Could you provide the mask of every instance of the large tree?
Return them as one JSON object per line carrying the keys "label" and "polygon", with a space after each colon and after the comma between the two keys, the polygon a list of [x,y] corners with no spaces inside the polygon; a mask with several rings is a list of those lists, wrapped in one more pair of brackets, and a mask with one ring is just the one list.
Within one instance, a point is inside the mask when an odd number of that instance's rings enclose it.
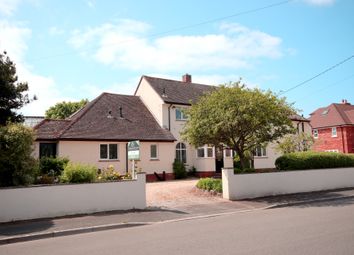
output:
{"label": "large tree", "polygon": [[301,152],[311,150],[311,148],[314,142],[314,140],[311,134],[306,134],[308,133],[300,132],[302,133],[298,133],[285,136],[284,138],[279,141],[277,147],[276,145],[276,150],[283,154],[291,153],[296,152]]}
{"label": "large tree", "polygon": [[289,117],[296,112],[292,105],[287,103],[285,98],[280,98],[270,91],[263,91],[256,88],[252,89],[247,87],[239,81],[228,85],[223,85],[214,91],[201,97],[187,112],[189,118],[182,133],[183,138],[196,147],[206,144],[211,144],[215,146],[226,146],[232,148],[237,154],[240,159],[241,164],[241,168],[245,168],[248,160],[246,156],[247,152],[252,151],[259,145],[274,141],[287,134],[293,132],[293,127]]}
{"label": "large tree", "polygon": [[30,101],[28,94],[23,93],[28,91],[28,84],[25,82],[18,82],[18,77],[16,74],[16,69],[15,65],[6,54],[6,52],[0,54],[0,125],[6,125],[7,121],[14,122],[23,122],[23,116],[15,112]]}
{"label": "large tree", "polygon": [[45,112],[45,116],[46,118],[55,119],[64,119],[68,117],[83,107],[88,103],[88,99],[82,99],[81,101],[75,102],[65,102],[65,101],[58,103],[51,107]]}

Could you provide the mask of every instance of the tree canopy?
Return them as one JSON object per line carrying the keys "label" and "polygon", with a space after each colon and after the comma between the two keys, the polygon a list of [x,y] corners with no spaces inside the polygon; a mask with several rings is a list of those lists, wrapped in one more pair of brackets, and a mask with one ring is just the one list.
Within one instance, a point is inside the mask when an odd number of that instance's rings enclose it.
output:
{"label": "tree canopy", "polygon": [[282,154],[286,154],[296,152],[301,152],[310,150],[314,142],[314,140],[311,134],[309,134],[301,132],[302,133],[293,134],[285,136],[278,144],[276,148],[276,150],[282,153]]}
{"label": "tree canopy", "polygon": [[68,117],[83,107],[88,103],[88,99],[82,99],[81,101],[75,102],[65,102],[65,101],[58,103],[51,107],[45,112],[45,116],[46,118],[55,119],[64,119]]}
{"label": "tree canopy", "polygon": [[265,91],[255,88],[248,88],[240,81],[227,85],[223,85],[212,92],[203,96],[186,111],[189,118],[182,133],[183,138],[196,147],[206,144],[211,144],[215,146],[226,146],[234,150],[240,158],[242,169],[247,165],[246,152],[252,151],[259,145],[274,141],[287,134],[293,132],[293,126],[289,117],[296,112],[292,105],[287,103],[285,98],[280,98],[270,91]]}
{"label": "tree canopy", "polygon": [[16,69],[15,65],[6,54],[6,52],[0,54],[0,125],[6,125],[7,121],[14,122],[23,122],[23,116],[15,111],[19,109],[23,106],[31,101],[29,98],[28,94],[24,94],[24,92],[28,91],[28,86],[27,82],[18,82],[18,77],[16,74]]}

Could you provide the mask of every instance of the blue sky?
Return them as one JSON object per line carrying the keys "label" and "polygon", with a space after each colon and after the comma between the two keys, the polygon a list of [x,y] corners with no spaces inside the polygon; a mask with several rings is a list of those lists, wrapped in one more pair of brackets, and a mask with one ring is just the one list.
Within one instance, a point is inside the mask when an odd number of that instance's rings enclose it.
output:
{"label": "blue sky", "polygon": [[[354,54],[354,35],[353,31],[354,19],[354,0],[294,0],[271,8],[223,19],[217,19],[281,2],[276,0],[237,1],[233,0],[205,1],[198,0],[192,1],[133,1],[64,0],[60,1],[38,0],[0,0],[0,51],[6,50],[8,54],[17,64],[19,79],[29,82],[30,94],[37,94],[38,100],[24,107],[21,111],[27,115],[43,115],[46,109],[57,102],[87,98],[91,100],[105,91],[123,94],[133,94],[142,74],[179,80],[183,74],[190,73],[194,82],[217,85],[231,81],[237,81],[240,76],[247,85],[271,90],[277,93],[284,91],[308,79],[348,57]],[[306,116],[317,108],[346,99],[354,104],[354,58],[299,88],[284,94]],[[212,21],[198,26],[191,26],[205,21]],[[175,28],[190,27],[185,29]]]}

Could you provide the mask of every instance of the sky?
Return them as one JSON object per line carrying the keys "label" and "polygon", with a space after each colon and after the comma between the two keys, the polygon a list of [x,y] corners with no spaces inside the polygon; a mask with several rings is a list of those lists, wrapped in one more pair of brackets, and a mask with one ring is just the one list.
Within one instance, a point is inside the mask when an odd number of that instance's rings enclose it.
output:
{"label": "sky", "polygon": [[146,75],[180,80],[183,74],[191,73],[193,82],[215,85],[241,80],[249,86],[271,91],[287,98],[305,117],[316,109],[345,99],[354,104],[354,57],[295,89],[285,92],[354,55],[354,0],[295,0],[291,1],[271,0],[223,0],[213,1],[191,0],[168,1],[152,0],[148,1],[92,0],[0,0],[0,52],[5,51],[16,64],[19,80],[29,82],[29,95],[36,95],[38,99],[19,110],[26,115],[42,116],[50,106],[62,101],[78,101],[84,98],[92,100],[103,92],[132,95],[142,75]]}

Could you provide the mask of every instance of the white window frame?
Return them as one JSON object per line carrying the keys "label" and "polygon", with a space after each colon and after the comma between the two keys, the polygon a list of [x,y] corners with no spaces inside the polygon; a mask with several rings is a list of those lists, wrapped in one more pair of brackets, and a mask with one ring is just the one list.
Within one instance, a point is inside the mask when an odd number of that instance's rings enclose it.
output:
{"label": "white window frame", "polygon": [[[232,158],[233,156],[233,150],[228,148],[227,148],[225,149],[224,150],[224,158]],[[227,150],[228,151],[230,152],[229,156],[226,155]]]}
{"label": "white window frame", "polygon": [[[199,158],[215,158],[215,147],[207,145],[203,145],[205,146],[199,147],[196,149],[196,157]],[[204,157],[199,157],[198,152],[198,150],[200,150],[203,149],[204,151]],[[208,149],[212,149],[212,156],[208,156]]]}
{"label": "white window frame", "polygon": [[337,128],[336,127],[332,127],[331,132],[331,137],[337,137]]}
{"label": "white window frame", "polygon": [[313,136],[316,140],[319,136],[319,134],[318,129],[313,129]]}
{"label": "white window frame", "polygon": [[[182,163],[187,164],[187,148],[186,144],[182,142],[178,142],[175,147],[176,158],[177,160],[177,154],[178,154],[180,158],[181,156],[182,162]],[[183,155],[185,152],[185,163],[183,160]]]}
{"label": "white window frame", "polygon": [[[263,158],[267,157],[267,150],[266,146],[257,146],[255,149],[254,153],[254,157],[257,158]],[[256,155],[259,153],[257,153],[260,148],[261,156]]]}
{"label": "white window frame", "polygon": [[[159,157],[159,151],[158,144],[151,144],[150,147],[150,159],[153,160],[157,160]],[[156,157],[152,157],[151,152],[152,154],[152,146],[156,146]]]}
{"label": "white window frame", "polygon": [[[111,161],[119,160],[119,144],[117,143],[103,143],[99,145],[99,156],[100,160],[104,160]],[[110,158],[110,145],[117,145],[117,158]],[[103,145],[107,146],[107,158],[101,158],[101,146]]]}
{"label": "white window frame", "polygon": [[[196,157],[199,158],[204,158],[205,156],[205,148],[203,147],[198,147],[196,150]],[[203,156],[199,156],[199,153],[200,149],[203,153]]]}
{"label": "white window frame", "polygon": [[[176,118],[174,118],[178,121],[184,121],[188,119],[188,118],[183,112],[184,109],[179,107],[175,108],[175,116]],[[180,113],[180,118],[177,118],[177,112],[178,110]]]}
{"label": "white window frame", "polygon": [[339,153],[339,150],[337,149],[332,149],[330,150],[325,150],[325,152],[332,152]]}

